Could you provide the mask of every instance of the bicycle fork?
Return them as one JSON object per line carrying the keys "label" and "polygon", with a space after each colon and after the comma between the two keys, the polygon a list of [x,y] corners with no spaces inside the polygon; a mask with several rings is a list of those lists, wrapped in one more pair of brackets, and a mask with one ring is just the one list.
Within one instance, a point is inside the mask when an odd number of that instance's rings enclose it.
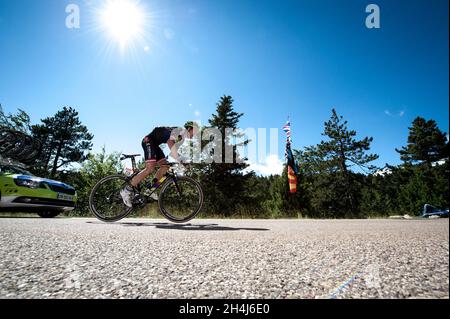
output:
{"label": "bicycle fork", "polygon": [[177,182],[177,179],[175,175],[173,178],[173,181],[175,185],[178,196],[178,198],[181,198],[182,196],[182,191]]}

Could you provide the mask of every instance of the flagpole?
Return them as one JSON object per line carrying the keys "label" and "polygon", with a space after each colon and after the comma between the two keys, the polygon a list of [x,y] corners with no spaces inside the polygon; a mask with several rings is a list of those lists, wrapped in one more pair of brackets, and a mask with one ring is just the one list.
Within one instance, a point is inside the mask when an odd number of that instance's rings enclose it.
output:
{"label": "flagpole", "polygon": [[285,152],[288,180],[290,193],[293,194],[297,192],[297,180],[296,171],[297,173],[296,167],[295,160],[292,153],[291,146],[292,141],[291,137],[292,135],[291,128],[290,117],[288,114],[288,119],[287,123],[283,126],[283,130],[286,134],[287,135],[286,146],[286,154]]}

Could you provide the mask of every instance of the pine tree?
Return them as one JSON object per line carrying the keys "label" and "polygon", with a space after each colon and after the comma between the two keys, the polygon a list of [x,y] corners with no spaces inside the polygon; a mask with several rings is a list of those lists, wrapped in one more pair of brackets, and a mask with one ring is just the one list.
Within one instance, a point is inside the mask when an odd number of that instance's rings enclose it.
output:
{"label": "pine tree", "polygon": [[356,167],[365,171],[372,171],[376,168],[369,163],[379,158],[377,154],[366,154],[370,149],[370,145],[373,140],[373,137],[366,137],[361,140],[355,139],[356,131],[347,129],[347,121],[343,120],[343,117],[338,115],[335,109],[332,109],[332,115],[329,121],[324,123],[324,132],[322,135],[328,137],[328,141],[321,141],[319,145],[306,147],[304,152],[301,153],[302,157],[301,162],[309,164],[301,165],[306,171],[306,175],[317,174],[313,179],[313,190],[311,196],[311,204],[319,214],[325,214],[329,216],[340,217],[357,214],[359,210],[358,208],[361,195],[361,184],[363,180],[361,174],[356,174],[351,168]]}
{"label": "pine tree", "polygon": [[428,121],[421,117],[416,117],[409,128],[408,145],[396,150],[400,155],[400,157],[404,162],[413,164],[422,163],[431,166],[432,163],[448,157],[449,156],[448,149],[448,142],[445,131],[444,133],[437,127],[437,123],[433,120],[428,120]]}
{"label": "pine tree", "polygon": [[373,140],[373,137],[366,137],[361,140],[357,140],[354,138],[356,135],[356,131],[347,129],[347,121],[344,121],[342,116],[338,115],[335,109],[332,109],[332,115],[329,121],[325,122],[325,127],[323,135],[328,137],[330,141],[322,141],[318,146],[319,153],[323,156],[330,166],[338,168],[341,173],[346,174],[351,167],[355,165],[362,169],[375,170],[375,166],[368,164],[377,159],[379,155],[373,154],[365,154],[370,149],[370,145]]}
{"label": "pine tree", "polygon": [[[202,184],[205,189],[206,198],[209,208],[213,213],[223,215],[232,215],[236,213],[239,208],[245,205],[245,201],[249,198],[247,183],[252,174],[242,172],[248,167],[237,151],[237,144],[233,144],[233,139],[241,135],[235,131],[230,133],[228,129],[235,130],[238,128],[239,119],[244,115],[234,111],[232,96],[222,96],[217,104],[216,112],[209,121],[210,127],[216,128],[222,133],[222,139],[219,141],[215,140],[209,141],[208,145],[203,145],[204,147],[209,146],[218,147],[220,142],[222,153],[220,157],[221,161],[203,165]],[[233,161],[232,163],[227,163],[226,150],[231,148]]]}
{"label": "pine tree", "polygon": [[22,109],[18,109],[17,114],[5,114],[2,108],[2,106],[0,103],[0,127],[3,127],[11,129],[27,134],[29,134],[31,130],[30,118],[28,114]]}
{"label": "pine tree", "polygon": [[32,130],[34,137],[38,138],[43,142],[43,147],[40,160],[36,164],[33,171],[54,177],[59,169],[64,167],[71,163],[77,162],[81,162],[86,159],[85,152],[91,150],[93,136],[84,125],[82,125],[77,112],[72,108],[65,107],[53,116],[41,120],[42,124],[32,125]]}

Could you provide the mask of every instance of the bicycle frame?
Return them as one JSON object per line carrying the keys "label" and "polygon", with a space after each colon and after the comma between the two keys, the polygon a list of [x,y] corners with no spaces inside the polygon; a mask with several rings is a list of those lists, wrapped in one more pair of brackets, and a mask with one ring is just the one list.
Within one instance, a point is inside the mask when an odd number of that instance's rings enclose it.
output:
{"label": "bicycle frame", "polygon": [[[158,169],[164,166],[169,167],[168,171],[165,173],[164,178],[165,176],[165,181],[170,178],[174,181],[178,194],[182,193],[177,183],[177,177],[175,172],[173,172],[173,167],[174,165],[178,165],[178,163],[167,163],[169,164],[158,165],[154,168],[158,167]],[[133,173],[132,175],[128,177],[128,181],[132,179],[141,172],[141,171],[137,169],[137,166],[136,162],[135,157],[131,157],[132,167]],[[147,189],[151,190],[154,186],[150,183],[148,182],[143,184],[142,186],[143,182],[137,186],[138,191],[141,192],[144,185]],[[155,188],[148,194],[146,194],[146,198],[150,196],[158,190],[164,183],[163,183],[161,184],[160,184]]]}

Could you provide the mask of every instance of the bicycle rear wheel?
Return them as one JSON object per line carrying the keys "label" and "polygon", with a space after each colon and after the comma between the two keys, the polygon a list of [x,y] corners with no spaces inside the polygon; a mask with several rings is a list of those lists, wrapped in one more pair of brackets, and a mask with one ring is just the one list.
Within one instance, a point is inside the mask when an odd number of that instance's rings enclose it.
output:
{"label": "bicycle rear wheel", "polygon": [[112,175],[104,178],[97,183],[92,190],[89,197],[89,207],[92,213],[100,220],[106,222],[114,222],[124,218],[131,212],[133,208],[126,206],[123,202],[120,192],[125,186],[129,185],[127,177],[120,175]]}
{"label": "bicycle rear wheel", "polygon": [[203,192],[199,183],[190,177],[181,176],[176,178],[168,178],[162,187],[159,197],[158,203],[161,213],[169,220],[175,223],[185,223],[192,219],[198,214],[202,207],[204,198],[203,196]]}

